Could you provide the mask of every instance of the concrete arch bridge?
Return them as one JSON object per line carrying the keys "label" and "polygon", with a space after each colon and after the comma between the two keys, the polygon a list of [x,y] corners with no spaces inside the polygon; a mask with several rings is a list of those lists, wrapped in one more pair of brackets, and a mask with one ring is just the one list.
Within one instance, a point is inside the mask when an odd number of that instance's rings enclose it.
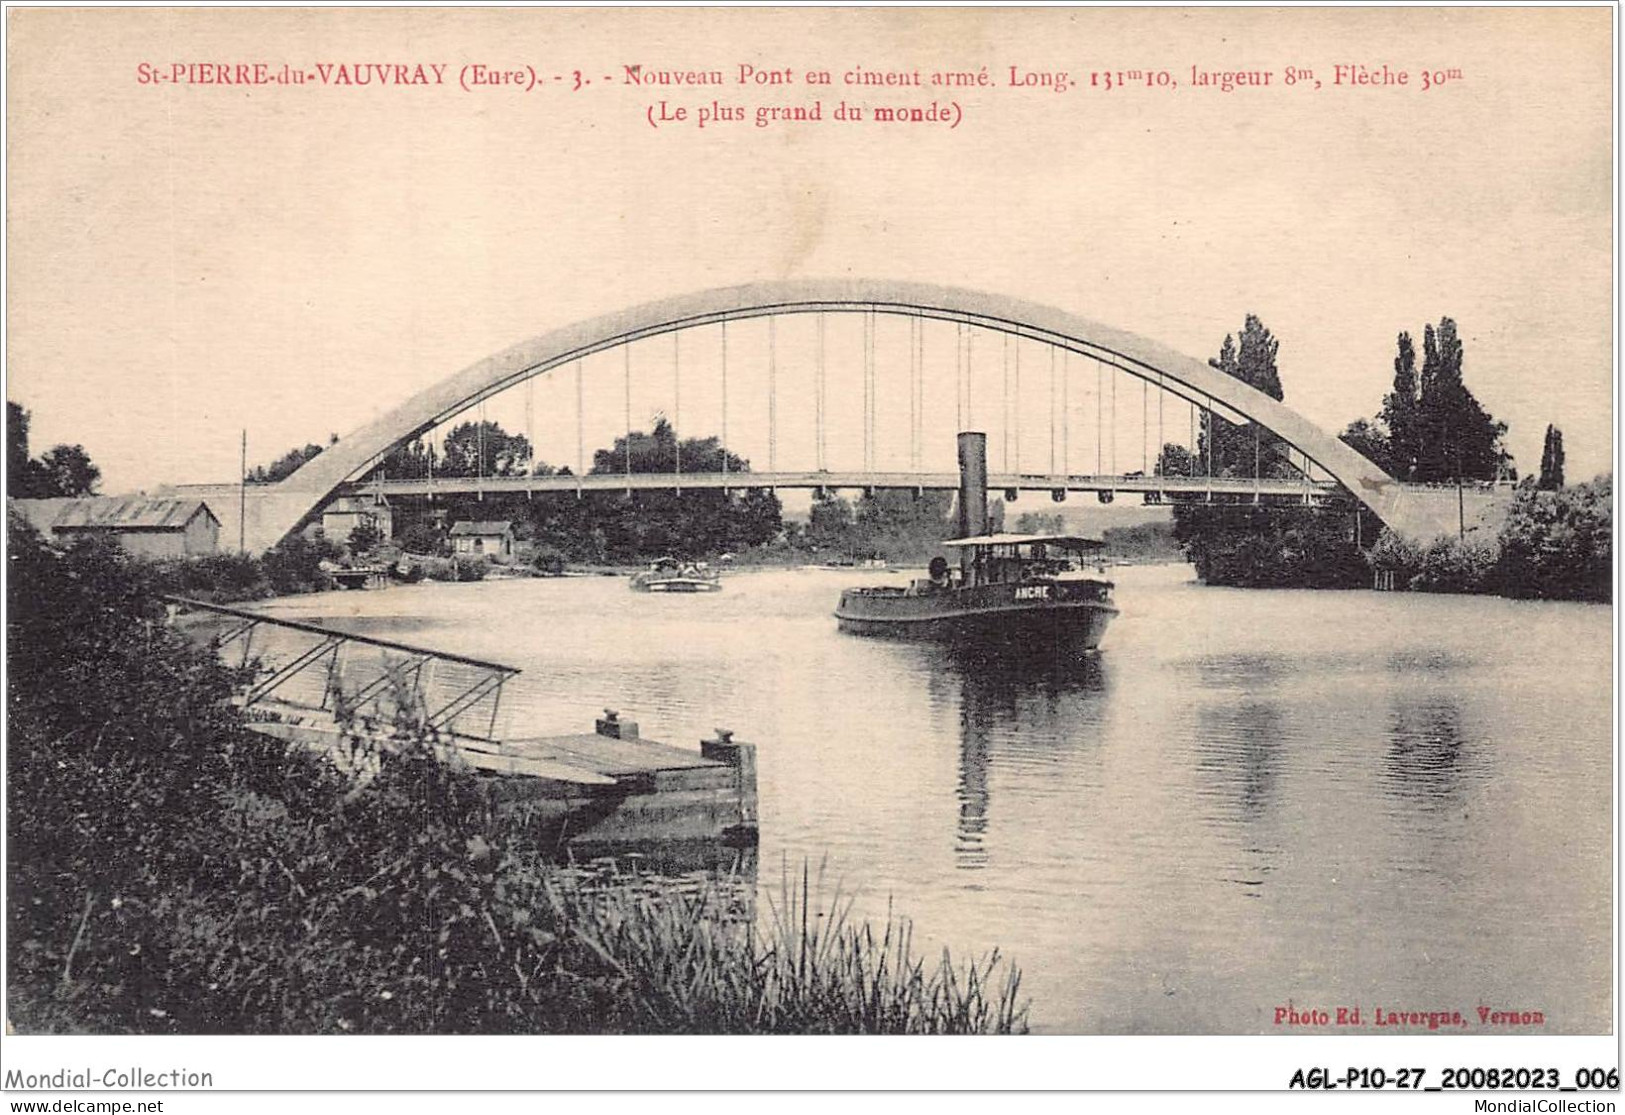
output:
{"label": "concrete arch bridge", "polygon": [[[1196,359],[1139,336],[1048,306],[975,290],[892,282],[835,280],[762,282],[695,293],[637,306],[543,333],[458,371],[350,433],[278,484],[187,486],[185,493],[205,496],[222,521],[221,547],[243,542],[249,552],[261,552],[306,523],[338,496],[367,490],[393,496],[727,488],[957,488],[957,472],[945,465],[959,429],[982,428],[990,434],[989,487],[999,491],[1140,493],[1146,498],[1359,503],[1400,534],[1425,539],[1457,529],[1458,492],[1406,485],[1286,405]],[[544,460],[574,460],[564,473],[390,477],[379,469],[391,453],[514,389],[550,381],[576,402],[574,446],[565,435],[535,446]],[[657,409],[681,417],[685,368],[690,402],[689,435],[720,436],[722,471],[682,471],[680,441],[672,473],[631,471],[588,467],[585,379],[593,377],[595,398],[624,397],[624,430],[631,445],[633,384],[639,376],[670,381],[674,398]],[[1210,431],[1216,418],[1270,432],[1285,448],[1292,468],[1268,478],[1213,475]],[[1183,470],[1156,467],[1164,444],[1186,446]],[[954,409],[946,407],[947,341],[953,343]],[[728,472],[730,456],[749,442],[751,470]],[[708,401],[704,419],[693,419],[695,395]],[[729,407],[730,328],[735,396]]]}

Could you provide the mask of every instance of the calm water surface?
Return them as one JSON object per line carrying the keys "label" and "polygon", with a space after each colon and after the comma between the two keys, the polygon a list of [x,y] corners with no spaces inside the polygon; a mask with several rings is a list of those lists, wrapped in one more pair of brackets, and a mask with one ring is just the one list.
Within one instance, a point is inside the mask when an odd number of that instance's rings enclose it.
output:
{"label": "calm water surface", "polygon": [[1383,1010],[1461,1010],[1478,1029],[1476,1007],[1542,1010],[1548,1033],[1607,1033],[1611,1016],[1611,610],[1603,607],[1398,594],[1227,590],[1197,585],[1184,565],[1118,570],[1118,616],[1098,658],[1064,669],[960,660],[939,648],[841,636],[830,614],[842,586],[901,579],[872,571],[769,571],[732,575],[719,595],[669,597],[631,593],[622,578],[581,578],[425,586],[279,600],[269,610],[523,667],[503,701],[513,734],[583,731],[604,705],[640,721],[645,736],[693,746],[719,724],[760,745],[761,890],[777,893],[781,865],[823,861],[868,916],[884,916],[888,898],[914,920],[919,941],[966,956],[996,947],[1021,965],[1035,1029],[1068,1033],[1274,1032],[1275,1007],[1360,1006],[1367,1026]]}

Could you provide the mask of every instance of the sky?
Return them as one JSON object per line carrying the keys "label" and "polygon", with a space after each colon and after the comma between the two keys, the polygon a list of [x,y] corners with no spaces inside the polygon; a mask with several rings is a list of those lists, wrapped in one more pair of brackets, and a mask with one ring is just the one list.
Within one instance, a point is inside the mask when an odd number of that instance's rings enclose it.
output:
{"label": "sky", "polygon": [[[1467,383],[1509,432],[1519,467],[1536,470],[1547,422],[1564,429],[1570,480],[1608,470],[1612,457],[1611,10],[1351,9],[722,10],[34,10],[10,12],[7,395],[33,412],[33,450],[80,442],[103,470],[105,492],[236,478],[243,430],[251,465],[349,430],[479,359],[552,328],[668,295],[765,279],[849,276],[965,286],[1053,305],[1205,358],[1253,312],[1277,335],[1287,402],[1331,432],[1376,411],[1391,379],[1396,333],[1453,316],[1465,342]],[[445,66],[445,86],[143,84],[143,73],[208,62],[303,69],[371,64]],[[527,425],[522,391],[490,405],[506,425],[536,430],[540,457],[568,464],[577,452],[570,384],[535,387]],[[760,332],[736,330],[729,431],[758,466],[766,451]],[[612,356],[584,372],[586,452],[624,425],[622,368]],[[714,432],[719,412],[710,337],[694,337],[684,375],[684,433]],[[855,68],[989,73],[989,86],[936,91],[845,86],[842,75]],[[834,122],[838,102],[956,106],[958,127]],[[780,413],[789,454],[805,452],[810,364],[787,339]],[[671,409],[655,383],[671,366],[653,341],[632,354],[641,381],[633,424]],[[626,68],[723,71],[722,87],[647,87],[626,83]],[[536,69],[541,88],[460,88],[464,65]],[[1166,70],[1178,88],[1090,88],[1089,73]],[[1192,89],[1193,71],[1270,71],[1269,88]],[[1337,64],[1409,74],[1405,87],[1333,85]],[[755,127],[754,110],[819,101],[825,120]],[[849,403],[862,389],[851,350],[829,373],[829,392]],[[929,368],[934,398],[954,397],[949,340]],[[739,66],[792,71],[791,86],[738,85]],[[1064,73],[1083,87],[1011,86],[1012,76]],[[700,109],[744,109],[745,121],[696,127]],[[1323,88],[1284,84],[1285,67],[1313,69]],[[650,126],[662,100],[689,120]],[[1422,70],[1462,74],[1424,93]],[[803,75],[823,68],[833,84],[809,87]],[[881,376],[907,375],[888,353]]]}

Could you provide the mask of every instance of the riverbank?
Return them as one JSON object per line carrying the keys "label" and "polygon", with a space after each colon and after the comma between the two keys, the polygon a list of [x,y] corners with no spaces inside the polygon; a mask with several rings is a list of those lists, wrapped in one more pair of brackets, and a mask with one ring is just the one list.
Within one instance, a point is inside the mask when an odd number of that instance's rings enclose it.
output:
{"label": "riverbank", "polygon": [[[1554,491],[1522,488],[1498,529],[1477,528],[1424,541],[1397,536],[1361,512],[1361,529],[1319,509],[1261,508],[1243,505],[1199,504],[1175,506],[1175,533],[1206,584],[1252,588],[1378,588],[1424,592],[1609,603],[1612,599],[1612,474]],[[1367,551],[1357,543],[1361,536],[1376,539]]]}
{"label": "riverbank", "polygon": [[[133,561],[131,565],[145,589],[153,593],[184,596],[219,605],[331,590],[337,584],[326,569],[343,555],[340,547],[294,535],[259,557],[233,553],[219,553],[196,557]],[[16,534],[16,519],[12,522],[12,533]]]}
{"label": "riverbank", "polygon": [[[907,571],[848,569],[764,570],[730,576],[720,594],[634,594],[620,578],[539,579],[291,597],[264,606],[275,615],[507,663],[524,671],[504,688],[502,715],[516,733],[580,732],[602,706],[640,723],[644,735],[694,749],[721,726],[758,745],[762,912],[784,866],[829,861],[856,902],[854,916],[883,925],[889,903],[912,918],[921,955],[1008,953],[1019,959],[1037,1033],[1272,1033],[1257,987],[1313,985],[1355,1003],[1366,986],[1406,986],[1432,1001],[1545,1004],[1548,1032],[1583,1033],[1608,1025],[1611,750],[1610,610],[1589,605],[1442,594],[1216,588],[1199,584],[1190,565],[1115,567],[1117,616],[1098,655],[1068,666],[955,654],[939,646],[843,636],[831,614],[844,587],[907,583]],[[1560,981],[1539,965],[1554,949],[1572,960]],[[1511,907],[1531,912],[1510,922],[1495,913]],[[1234,940],[1260,944],[1239,957]]]}
{"label": "riverbank", "polygon": [[229,698],[241,676],[167,626],[148,568],[97,542],[59,553],[14,524],[10,538],[9,618],[8,1025],[20,1033],[980,1033],[1024,1030],[1019,973],[993,955],[965,966],[920,957],[901,918],[871,926],[809,872],[769,896],[762,912],[723,876],[697,889],[652,889],[638,876],[588,880],[543,858],[494,813],[475,778],[438,762],[423,741],[400,739],[392,760],[360,791],[315,757],[251,731]]}
{"label": "riverbank", "polygon": [[1611,475],[1555,491],[1521,491],[1499,532],[1492,537],[1445,537],[1423,547],[1385,532],[1369,555],[1372,569],[1392,585],[1422,591],[1500,595],[1512,598],[1531,598],[1610,603],[1612,598],[1612,479]]}

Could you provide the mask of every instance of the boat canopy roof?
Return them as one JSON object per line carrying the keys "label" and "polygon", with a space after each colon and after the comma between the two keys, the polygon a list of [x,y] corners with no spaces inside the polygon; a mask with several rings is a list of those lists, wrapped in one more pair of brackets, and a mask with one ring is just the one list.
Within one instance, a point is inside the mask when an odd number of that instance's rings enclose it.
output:
{"label": "boat canopy roof", "polygon": [[975,547],[1014,546],[1044,544],[1066,549],[1085,550],[1102,548],[1105,544],[1102,538],[1077,535],[1037,535],[995,534],[944,541],[942,545],[949,547]]}

